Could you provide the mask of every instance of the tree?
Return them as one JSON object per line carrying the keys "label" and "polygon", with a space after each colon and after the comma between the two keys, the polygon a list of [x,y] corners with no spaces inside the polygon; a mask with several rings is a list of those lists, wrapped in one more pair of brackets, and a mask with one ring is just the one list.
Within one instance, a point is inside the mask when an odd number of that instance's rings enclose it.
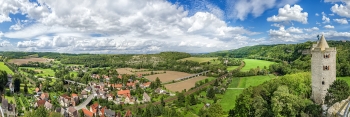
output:
{"label": "tree", "polygon": [[216,79],[214,83],[214,86],[219,86],[218,80]]}
{"label": "tree", "polygon": [[214,104],[213,104],[209,107],[208,111],[209,115],[209,117],[218,117],[222,116],[223,112],[223,110],[221,106],[222,105],[220,105],[216,103]]}
{"label": "tree", "polygon": [[194,94],[190,95],[190,105],[193,106],[191,105],[196,105],[197,103],[195,96],[193,95]]}
{"label": "tree", "polygon": [[24,88],[24,93],[27,94],[28,92],[28,87],[26,82]]}
{"label": "tree", "polygon": [[19,92],[20,91],[20,87],[21,81],[19,78],[15,78],[14,81],[14,92]]}
{"label": "tree", "polygon": [[347,81],[341,80],[336,79],[338,80],[335,81],[331,84],[325,97],[325,104],[328,104],[326,105],[331,106],[335,103],[345,99],[350,95],[350,90],[349,85],[345,82]]}
{"label": "tree", "polygon": [[159,78],[157,77],[155,81],[156,86],[157,88],[161,86],[161,82]]}
{"label": "tree", "polygon": [[185,103],[186,100],[184,94],[183,93],[179,93],[178,95],[178,99],[177,102],[178,100],[178,105],[179,107],[183,107]]}
{"label": "tree", "polygon": [[[49,115],[49,117],[61,117],[63,116],[59,113],[57,112],[51,112]],[[83,117],[82,115],[81,117]],[[79,109],[79,111],[80,111],[80,110]]]}
{"label": "tree", "polygon": [[0,70],[0,95],[4,93],[3,92],[5,89],[5,85],[6,85],[8,81],[7,76],[7,72],[2,70]]}
{"label": "tree", "polygon": [[165,106],[164,97],[162,95],[161,100],[161,104],[164,108]]}
{"label": "tree", "polygon": [[31,112],[29,111],[28,110],[26,114],[25,115],[24,113],[25,117],[48,117],[49,116],[49,112],[45,109],[46,108],[42,106],[38,106],[40,107],[35,110]]}
{"label": "tree", "polygon": [[213,88],[209,88],[209,89],[206,96],[208,97],[206,98],[213,99],[215,96],[215,92]]}

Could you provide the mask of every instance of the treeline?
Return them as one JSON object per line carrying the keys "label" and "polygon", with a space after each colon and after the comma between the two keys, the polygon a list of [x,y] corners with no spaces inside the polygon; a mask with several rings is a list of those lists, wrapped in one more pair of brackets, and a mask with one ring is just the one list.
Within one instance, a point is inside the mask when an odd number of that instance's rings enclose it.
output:
{"label": "treeline", "polygon": [[[306,54],[308,50],[313,46],[311,45],[317,43],[309,41],[308,42],[297,44],[286,44],[270,45],[266,45],[248,46],[233,50],[216,52],[211,53],[202,55],[201,56],[213,57],[214,56],[230,57],[241,58],[250,58],[271,61],[278,62],[278,64],[273,64],[270,68],[270,72],[274,72],[278,74],[282,75],[299,72],[300,71],[310,71],[311,67],[311,54]],[[327,41],[330,47],[336,47],[337,51],[337,76],[350,76],[350,62],[350,53],[347,52],[350,50],[350,42],[334,41]]]}
{"label": "treeline", "polygon": [[322,112],[321,107],[315,104],[309,99],[311,95],[311,77],[309,72],[300,73],[289,75],[287,75],[277,79],[273,79],[255,87],[251,87],[247,88],[237,97],[234,109],[229,111],[229,116],[232,117],[240,116],[241,117],[262,116],[266,117],[273,116],[321,116]]}

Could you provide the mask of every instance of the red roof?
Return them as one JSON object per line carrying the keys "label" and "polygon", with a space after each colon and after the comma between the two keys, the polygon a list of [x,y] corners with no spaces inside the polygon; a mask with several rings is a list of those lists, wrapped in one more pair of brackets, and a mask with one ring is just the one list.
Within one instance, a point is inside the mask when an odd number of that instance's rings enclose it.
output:
{"label": "red roof", "polygon": [[147,83],[143,83],[143,86],[150,86],[151,82],[145,82]]}
{"label": "red roof", "polygon": [[135,83],[127,83],[127,87],[128,85],[130,87],[135,85]]}
{"label": "red roof", "polygon": [[130,90],[120,90],[122,91],[118,91],[118,95],[121,95],[130,94]]}
{"label": "red roof", "polygon": [[105,109],[107,109],[107,107],[105,105],[103,108],[102,106],[101,113],[100,117],[103,116],[104,116]]}
{"label": "red roof", "polygon": [[82,110],[84,114],[85,115],[91,117],[93,117],[93,113],[90,111],[84,108]]}
{"label": "red roof", "polygon": [[74,97],[78,97],[78,95],[74,93],[72,93],[71,96]]}
{"label": "red roof", "polygon": [[132,115],[131,111],[129,110],[128,110],[125,115],[125,117],[131,117]]}
{"label": "red roof", "polygon": [[97,109],[99,105],[98,103],[95,103],[89,107],[93,108],[92,109],[92,113],[96,113],[97,111]]}
{"label": "red roof", "polygon": [[45,102],[47,101],[44,100],[38,100],[37,103],[38,106],[44,106]]}

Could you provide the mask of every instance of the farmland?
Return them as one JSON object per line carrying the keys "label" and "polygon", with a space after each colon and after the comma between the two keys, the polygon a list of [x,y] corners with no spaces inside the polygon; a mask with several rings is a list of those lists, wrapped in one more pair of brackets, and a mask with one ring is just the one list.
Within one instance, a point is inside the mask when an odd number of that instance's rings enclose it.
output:
{"label": "farmland", "polygon": [[163,81],[163,83],[172,81],[176,79],[192,75],[187,73],[182,72],[172,71],[166,71],[166,73],[158,74],[147,76],[144,77],[152,81],[156,81],[154,80],[158,77],[159,78],[162,83]]}
{"label": "farmland", "polygon": [[13,63],[18,65],[30,63],[28,62],[47,62],[54,61],[54,59],[40,58],[28,58],[26,59],[12,59],[8,62],[10,63]]}
{"label": "farmland", "polygon": [[134,69],[130,68],[119,68],[115,70],[120,74],[135,74],[132,72],[130,72]]}
{"label": "farmland", "polygon": [[190,79],[175,83],[170,84],[166,84],[165,87],[169,90],[174,92],[178,91],[180,92],[185,89],[188,90],[193,87],[194,87],[196,82],[207,78],[206,76],[201,76],[193,78]]}
{"label": "farmland", "polygon": [[10,70],[5,64],[4,66],[4,62],[0,62],[0,68],[1,70],[5,70],[6,72],[10,74],[14,74],[12,70]]}
{"label": "farmland", "polygon": [[260,68],[264,68],[265,65],[268,69],[269,65],[276,63],[274,62],[266,61],[262,60],[252,59],[244,59],[245,65],[241,70],[242,71],[248,71],[253,68],[257,68],[258,65]]}
{"label": "farmland", "polygon": [[206,62],[210,61],[214,59],[218,59],[215,57],[191,57],[187,58],[181,59],[181,61],[186,61],[184,60],[199,62],[199,63]]}

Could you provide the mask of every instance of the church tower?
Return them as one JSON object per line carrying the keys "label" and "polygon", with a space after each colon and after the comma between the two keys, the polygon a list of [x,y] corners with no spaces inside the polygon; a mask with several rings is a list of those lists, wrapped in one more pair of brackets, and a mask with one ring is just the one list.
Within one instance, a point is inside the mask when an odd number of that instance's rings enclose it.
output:
{"label": "church tower", "polygon": [[323,104],[327,91],[329,87],[336,79],[336,48],[334,47],[329,47],[329,46],[323,35],[319,38],[319,39],[318,43],[311,50],[311,64],[312,84],[312,98],[315,102],[317,104]]}

